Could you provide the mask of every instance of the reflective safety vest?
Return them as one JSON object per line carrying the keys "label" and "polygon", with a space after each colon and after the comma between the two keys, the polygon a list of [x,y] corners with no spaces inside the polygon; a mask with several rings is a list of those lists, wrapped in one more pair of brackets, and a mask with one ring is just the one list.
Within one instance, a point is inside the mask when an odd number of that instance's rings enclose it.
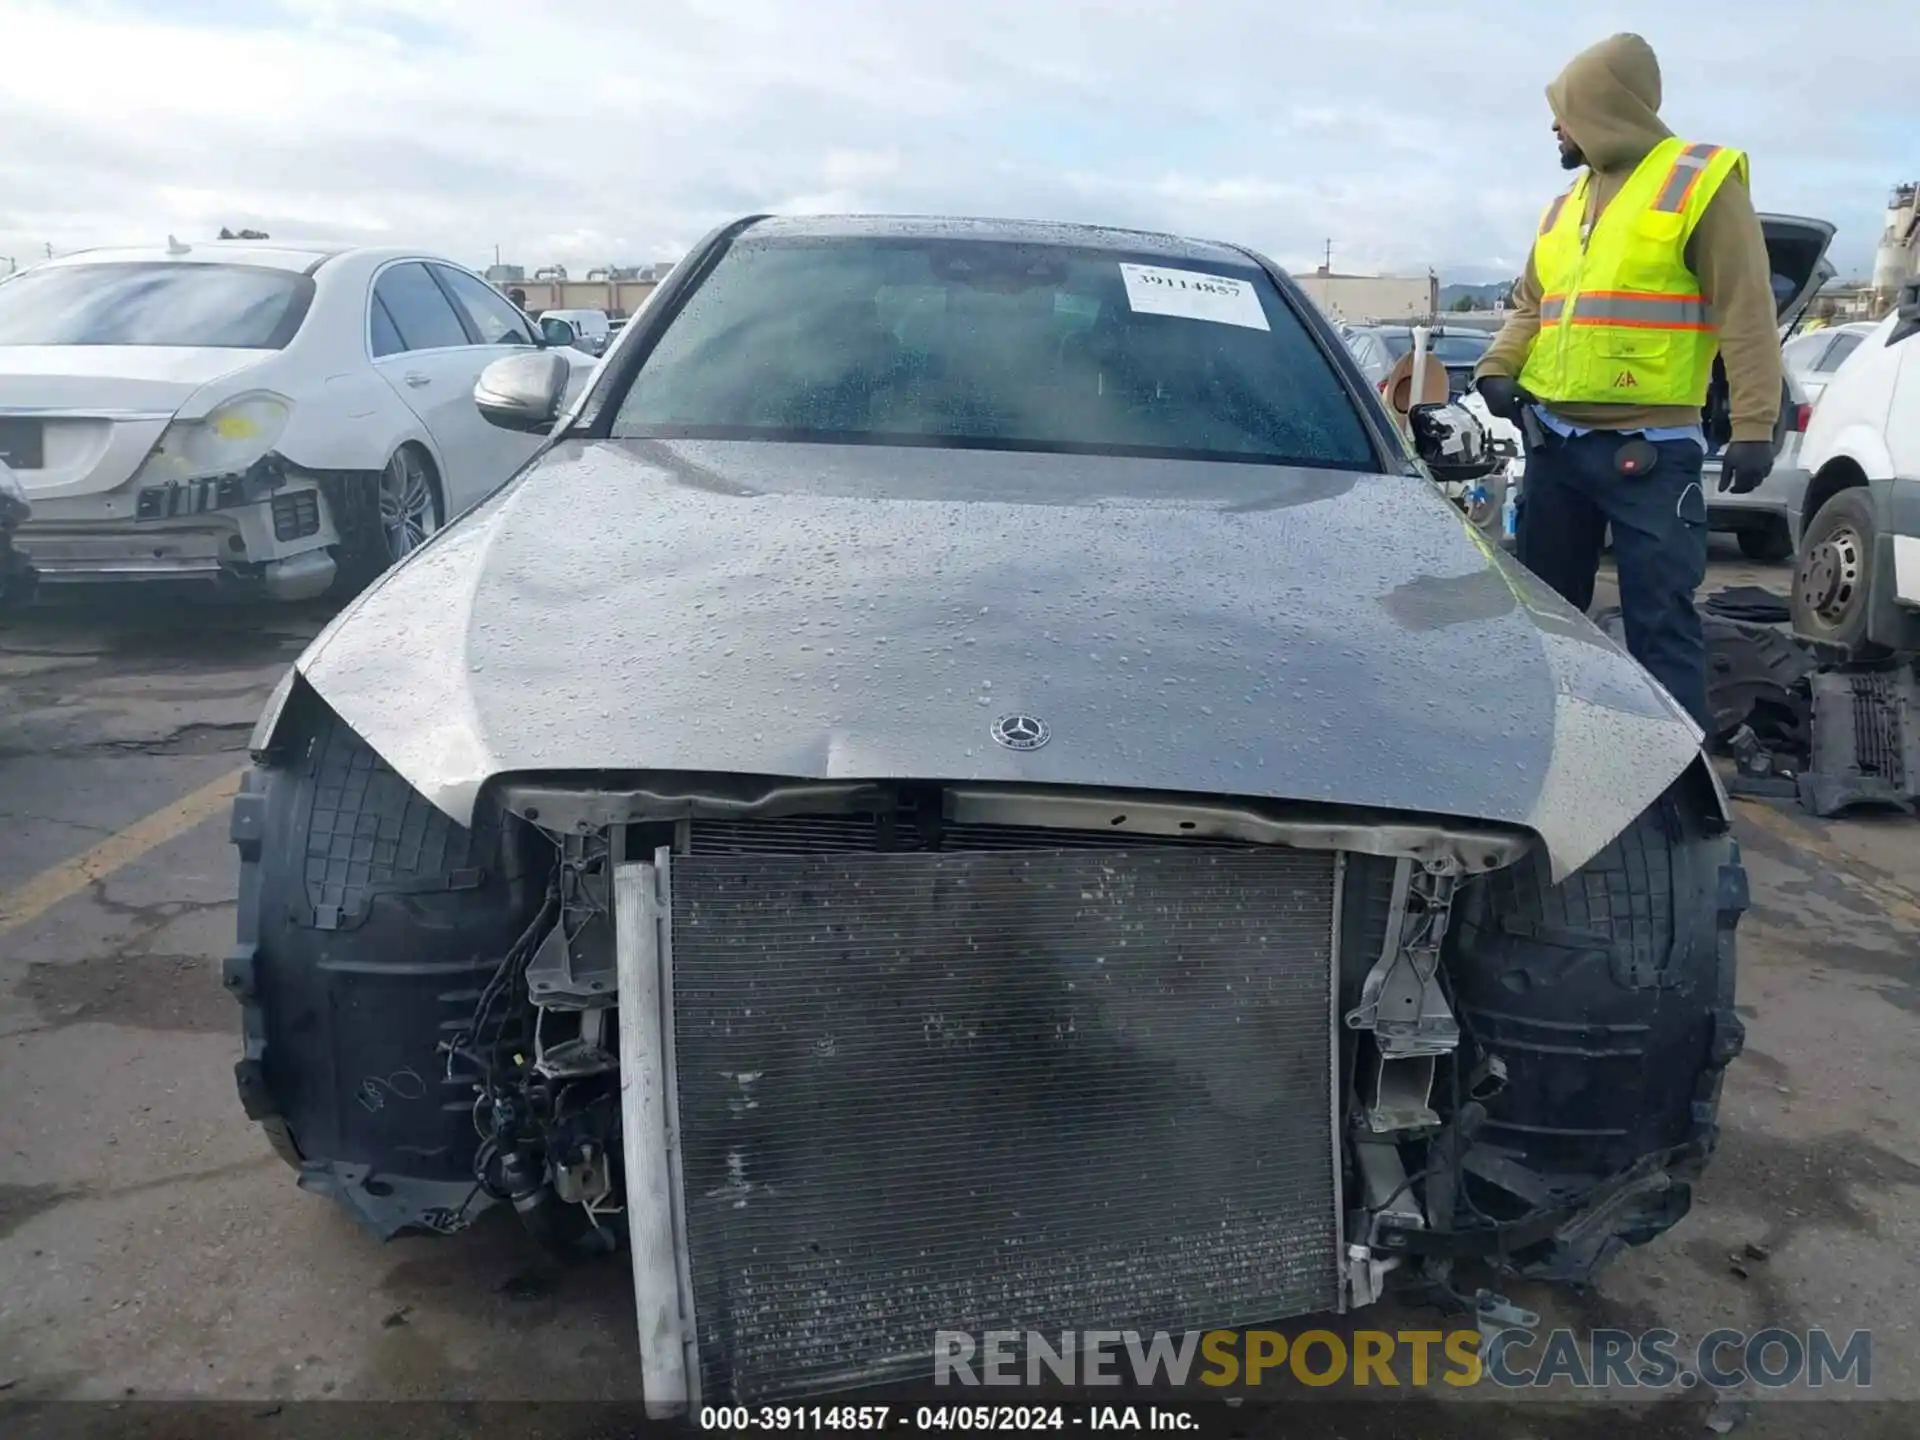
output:
{"label": "reflective safety vest", "polygon": [[1747,158],[1738,150],[1670,138],[1652,149],[1584,236],[1590,177],[1585,171],[1571,189],[1546,206],[1533,249],[1534,267],[1542,288],[1540,331],[1532,343],[1518,382],[1540,400],[1585,404],[1617,403],[1644,407],[1703,406],[1719,344],[1696,278],[1685,263],[1686,243],[1713,196],[1730,173],[1747,178]]}

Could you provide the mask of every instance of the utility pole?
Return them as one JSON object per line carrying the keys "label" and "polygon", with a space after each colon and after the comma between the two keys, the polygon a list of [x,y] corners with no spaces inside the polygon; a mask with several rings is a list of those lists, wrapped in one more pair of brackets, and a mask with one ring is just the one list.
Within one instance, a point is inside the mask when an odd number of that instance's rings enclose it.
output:
{"label": "utility pole", "polygon": [[1325,258],[1324,267],[1329,275],[1331,272],[1332,240],[1330,236],[1326,241],[1325,246]]}

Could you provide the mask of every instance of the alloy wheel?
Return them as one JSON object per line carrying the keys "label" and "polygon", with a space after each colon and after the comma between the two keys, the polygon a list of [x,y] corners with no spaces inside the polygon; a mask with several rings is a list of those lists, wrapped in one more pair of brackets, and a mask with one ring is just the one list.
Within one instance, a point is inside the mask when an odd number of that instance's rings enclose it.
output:
{"label": "alloy wheel", "polygon": [[424,462],[410,449],[403,448],[394,455],[382,473],[379,498],[382,527],[386,537],[389,559],[396,563],[417,549],[439,526],[431,481]]}

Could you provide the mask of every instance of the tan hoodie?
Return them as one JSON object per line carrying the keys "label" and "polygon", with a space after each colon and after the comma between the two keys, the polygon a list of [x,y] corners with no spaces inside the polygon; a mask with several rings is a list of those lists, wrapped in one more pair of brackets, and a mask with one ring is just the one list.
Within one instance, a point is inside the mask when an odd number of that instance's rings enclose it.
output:
{"label": "tan hoodie", "polygon": [[[1727,178],[1706,208],[1688,242],[1684,259],[1699,281],[1718,333],[1730,391],[1733,440],[1772,440],[1781,402],[1782,378],[1777,309],[1764,237],[1745,184],[1736,176]],[[1577,55],[1546,89],[1554,117],[1587,158],[1591,174],[1587,223],[1594,221],[1649,151],[1672,133],[1660,119],[1661,77],[1652,48],[1637,34],[1617,34]],[[1518,376],[1540,325],[1541,288],[1531,254],[1513,296],[1514,312],[1476,368],[1476,375]],[[1555,405],[1554,412],[1575,425],[1612,431],[1699,424],[1697,409],[1597,403]]]}

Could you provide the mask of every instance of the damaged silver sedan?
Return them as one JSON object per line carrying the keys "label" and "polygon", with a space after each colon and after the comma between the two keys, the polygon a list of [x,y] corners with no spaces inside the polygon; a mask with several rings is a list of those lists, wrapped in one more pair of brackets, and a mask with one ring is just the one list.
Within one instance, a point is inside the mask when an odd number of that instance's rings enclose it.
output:
{"label": "damaged silver sedan", "polygon": [[655,1409],[794,1396],[929,1374],[936,1330],[1205,1329],[1366,1306],[1397,1285],[1434,1300],[1489,1305],[1469,1266],[1579,1283],[1680,1220],[1715,1141],[1720,1074],[1742,1044],[1732,989],[1745,877],[1698,730],[1635,662],[1481,537],[1435,487],[1491,464],[1478,424],[1449,404],[1421,408],[1411,455],[1336,335],[1276,267],[1244,249],[1127,232],[987,222],[752,218],[716,231],[673,273],[564,414],[562,367],[543,353],[498,362],[475,393],[495,424],[551,436],[531,464],[355,600],[294,666],[262,720],[232,828],[241,856],[240,944],[225,973],[245,1016],[240,1096],[308,1190],[340,1201],[377,1236],[461,1230],[488,1206],[510,1206],[545,1243],[632,1264],[647,1398]]}

